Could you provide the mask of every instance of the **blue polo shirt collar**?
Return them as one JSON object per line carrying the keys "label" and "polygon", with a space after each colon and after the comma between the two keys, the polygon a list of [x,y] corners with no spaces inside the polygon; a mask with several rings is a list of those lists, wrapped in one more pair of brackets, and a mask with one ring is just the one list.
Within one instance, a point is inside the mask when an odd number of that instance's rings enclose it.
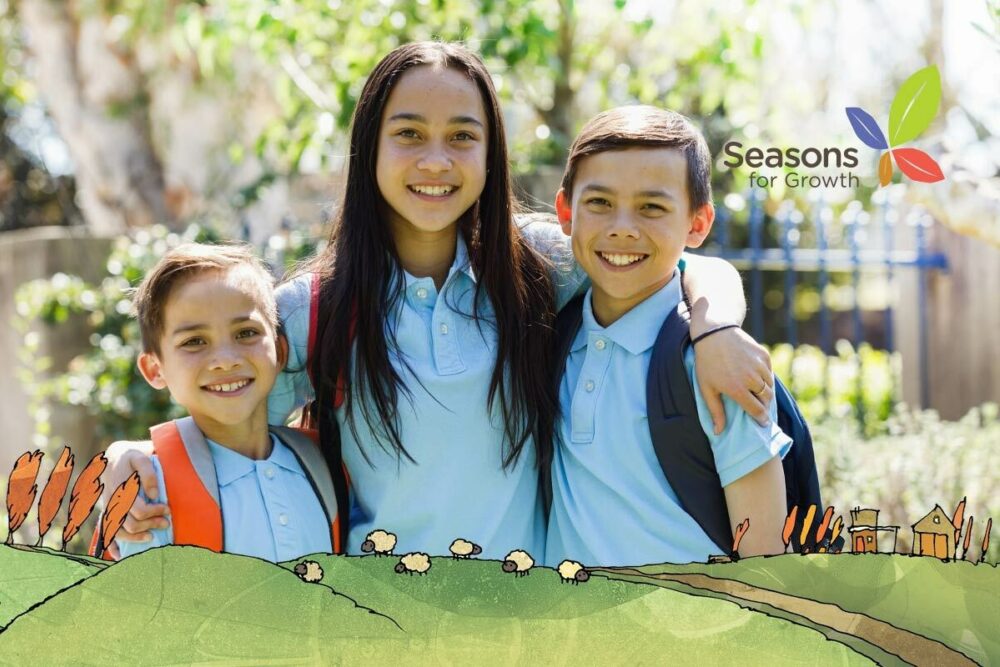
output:
{"label": "blue polo shirt collar", "polygon": [[215,464],[218,483],[220,487],[227,485],[244,476],[254,473],[259,464],[272,464],[294,473],[301,474],[301,469],[293,453],[272,434],[272,450],[270,455],[266,460],[256,461],[211,440],[206,439],[211,451]]}
{"label": "blue polo shirt collar", "polygon": [[[468,278],[474,282],[476,281],[475,273],[472,268],[467,246],[461,233],[459,233],[457,239],[455,257],[449,271],[449,280],[453,274],[458,273],[465,274]],[[415,277],[403,269],[405,288],[409,290],[416,285],[425,283],[432,280],[428,277]]]}
{"label": "blue polo shirt collar", "polygon": [[670,281],[663,287],[606,328],[601,326],[593,314],[592,301],[593,288],[589,289],[584,299],[581,328],[573,342],[572,351],[577,351],[587,346],[592,334],[605,337],[634,355],[640,355],[652,347],[667,315],[675,309],[681,301],[680,273],[675,269]]}

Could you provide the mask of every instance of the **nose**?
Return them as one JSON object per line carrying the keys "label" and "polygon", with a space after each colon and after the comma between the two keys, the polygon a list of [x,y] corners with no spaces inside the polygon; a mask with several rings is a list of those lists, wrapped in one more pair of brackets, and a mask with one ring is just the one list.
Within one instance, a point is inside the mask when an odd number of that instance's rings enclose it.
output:
{"label": "nose", "polygon": [[235,345],[221,345],[215,348],[215,352],[210,361],[210,368],[213,370],[227,370],[241,366],[243,362],[242,356]]}
{"label": "nose", "polygon": [[606,231],[607,238],[628,238],[637,239],[641,236],[639,228],[630,212],[626,209],[622,208],[616,212],[612,219],[611,223]]}
{"label": "nose", "polygon": [[417,164],[418,169],[432,173],[439,173],[450,170],[453,166],[453,162],[445,147],[435,142],[428,144],[427,149],[420,158]]}

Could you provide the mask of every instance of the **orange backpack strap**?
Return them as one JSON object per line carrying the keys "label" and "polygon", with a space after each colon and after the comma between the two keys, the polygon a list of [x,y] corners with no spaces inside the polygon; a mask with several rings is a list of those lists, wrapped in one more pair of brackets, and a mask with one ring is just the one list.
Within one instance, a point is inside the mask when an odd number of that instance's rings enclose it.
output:
{"label": "orange backpack strap", "polygon": [[279,437],[291,450],[298,460],[320,502],[331,528],[331,545],[334,553],[343,553],[346,545],[346,532],[348,517],[348,495],[349,481],[345,466],[336,474],[331,470],[318,445],[318,430],[272,426],[271,431]]}
{"label": "orange backpack strap", "polygon": [[190,417],[154,426],[150,429],[154,451],[162,468],[171,515],[174,544],[199,546],[218,552],[223,551],[223,527],[218,488],[213,460],[203,435]]}

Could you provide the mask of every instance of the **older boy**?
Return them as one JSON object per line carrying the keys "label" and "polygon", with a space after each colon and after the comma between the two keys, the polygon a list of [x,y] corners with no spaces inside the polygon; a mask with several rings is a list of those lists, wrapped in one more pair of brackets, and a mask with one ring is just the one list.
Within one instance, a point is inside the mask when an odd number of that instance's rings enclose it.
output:
{"label": "older boy", "polygon": [[151,427],[151,450],[159,488],[159,500],[169,505],[171,523],[153,532],[150,542],[117,542],[121,557],[166,544],[189,544],[276,561],[290,560],[309,553],[331,552],[336,544],[337,504],[330,472],[311,437],[290,428],[267,428],[267,397],[287,357],[287,345],[277,330],[277,311],[271,275],[248,247],[188,244],[167,252],[139,285],[134,299],[143,345],[137,367],[152,387],[169,390],[173,399],[188,411],[191,417]]}
{"label": "older boy", "polygon": [[[683,508],[656,458],[649,433],[645,389],[652,348],[667,313],[675,312],[682,300],[678,262],[685,247],[698,247],[709,233],[715,214],[710,198],[710,158],[704,139],[684,116],[653,107],[622,107],[598,115],[585,126],[573,145],[555,208],[565,232],[572,235],[573,253],[594,283],[584,299],[582,325],[573,340],[560,386],[561,421],[552,472],[552,501],[546,552],[548,565],[569,558],[591,565],[637,565],[650,563],[703,561],[731,545],[717,545]],[[739,548],[742,556],[782,552],[781,528],[785,513],[785,490],[781,460],[792,442],[775,424],[775,405],[771,401],[771,423],[763,427],[726,398],[727,426],[716,436],[693,370],[693,350],[688,348],[685,361],[697,404],[700,426],[709,440],[733,528],[747,517],[751,527]]]}

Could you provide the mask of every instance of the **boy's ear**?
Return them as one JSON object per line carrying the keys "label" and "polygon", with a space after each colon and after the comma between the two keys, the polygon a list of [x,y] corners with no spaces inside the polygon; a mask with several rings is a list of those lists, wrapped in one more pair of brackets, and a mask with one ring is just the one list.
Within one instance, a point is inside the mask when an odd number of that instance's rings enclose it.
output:
{"label": "boy's ear", "polygon": [[160,361],[154,354],[143,352],[137,357],[137,365],[140,372],[146,381],[155,389],[163,389],[167,386],[162,374]]}
{"label": "boy's ear", "polygon": [[715,215],[714,205],[709,202],[696,209],[692,214],[690,231],[687,236],[686,246],[692,248],[700,247],[710,232],[714,221]]}
{"label": "boy's ear", "polygon": [[555,202],[556,214],[563,231],[567,236],[571,235],[572,227],[572,217],[571,202],[565,190],[560,188],[556,196]]}

